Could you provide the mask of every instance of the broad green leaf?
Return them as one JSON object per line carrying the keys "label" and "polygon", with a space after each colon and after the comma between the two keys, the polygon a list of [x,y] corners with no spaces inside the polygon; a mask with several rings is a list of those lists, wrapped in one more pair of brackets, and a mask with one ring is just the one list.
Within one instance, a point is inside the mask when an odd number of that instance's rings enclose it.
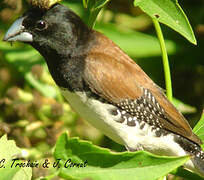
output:
{"label": "broad green leaf", "polygon": [[[0,153],[0,157],[1,165],[0,163],[1,168],[0,169],[0,175],[1,175],[0,179],[3,180],[16,180],[21,179],[26,180],[30,180],[32,176],[32,169],[28,167],[23,169],[19,167],[12,167],[11,169],[12,159],[18,158],[16,157],[21,153],[21,149],[17,147],[14,141],[12,140],[7,140],[7,136],[5,134],[4,136],[0,138],[0,145],[1,149]],[[1,160],[5,159],[5,162]]]}
{"label": "broad green leaf", "polygon": [[[101,24],[96,24],[95,29],[101,32],[111,39],[112,40],[124,51],[129,55],[133,57],[145,57],[156,56],[160,56],[161,54],[160,46],[157,38],[140,32],[129,30],[124,31],[119,29],[116,25],[112,24],[103,24],[99,23]],[[166,45],[168,54],[174,54],[176,51],[176,45],[173,41],[167,40],[165,41]]]}
{"label": "broad green leaf", "polygon": [[168,26],[176,31],[182,35],[193,44],[196,44],[196,40],[192,29],[190,24],[185,14],[182,9],[179,5],[177,0],[134,0],[134,4],[135,6],[139,6],[143,11],[153,18],[155,18],[160,22]]}
{"label": "broad green leaf", "polygon": [[[98,147],[94,145],[89,142],[80,140],[77,138],[71,138],[69,139],[66,133],[61,135],[56,144],[56,148],[54,154],[55,158],[60,159],[60,166],[61,164],[59,175],[64,178],[79,179],[90,178],[96,180],[102,180],[106,179],[117,180],[123,179],[148,180],[154,180],[164,176],[176,168],[180,166],[186,162],[190,158],[186,156],[184,157],[162,157],[158,156],[142,151],[134,152],[130,152],[114,153],[107,149]],[[69,160],[74,163],[80,163],[84,167],[78,168],[79,167],[65,168],[64,166],[67,160]]]}
{"label": "broad green leaf", "polygon": [[1,146],[0,155],[0,159],[3,159],[4,158],[8,160],[9,159],[15,158],[15,156],[16,156],[21,153],[21,152],[20,148],[17,147],[15,143],[15,141],[11,140],[7,140],[7,135],[5,135],[1,137],[0,140],[0,148]]}
{"label": "broad green leaf", "polygon": [[25,167],[27,168],[21,168],[20,171],[17,172],[13,178],[13,180],[31,180],[32,176],[32,168],[31,168]]}
{"label": "broad green leaf", "polygon": [[5,163],[5,166],[2,168],[0,168],[1,180],[9,180],[7,179],[11,180],[15,180],[14,178],[17,173],[20,172],[21,168],[20,170],[20,167],[15,168],[11,168],[10,165],[10,163]]}
{"label": "broad green leaf", "polygon": [[[203,111],[201,118],[194,128],[193,127],[193,131],[204,143],[204,113]],[[204,144],[202,145],[201,145],[204,150]]]}
{"label": "broad green leaf", "polygon": [[195,113],[196,112],[196,108],[184,103],[181,101],[175,98],[173,98],[173,103],[176,108],[181,112],[185,114],[191,113]]}

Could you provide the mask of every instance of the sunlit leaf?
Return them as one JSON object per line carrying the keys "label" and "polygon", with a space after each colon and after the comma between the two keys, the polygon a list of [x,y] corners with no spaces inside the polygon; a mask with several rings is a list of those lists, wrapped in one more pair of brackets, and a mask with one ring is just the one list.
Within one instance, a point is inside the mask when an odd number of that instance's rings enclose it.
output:
{"label": "sunlit leaf", "polygon": [[178,32],[182,35],[193,44],[196,44],[196,39],[194,35],[193,31],[189,22],[185,14],[179,4],[177,0],[134,0],[134,4],[135,6],[139,6],[143,11],[153,18],[155,18],[160,22],[168,26]]}
{"label": "sunlit leaf", "polygon": [[[173,170],[186,162],[190,158],[186,156],[184,157],[164,157],[156,156],[146,152],[142,151],[134,152],[130,152],[114,153],[107,149],[101,148],[92,144],[89,142],[80,140],[77,138],[70,138],[70,140],[65,132],[59,138],[57,142],[56,147],[54,154],[55,158],[60,160],[60,166],[61,164],[59,175],[64,178],[79,179],[90,178],[95,180],[114,179],[120,180],[124,179],[147,180],[155,180],[159,178],[164,176]],[[65,165],[67,160],[74,163],[80,163],[83,167],[79,168],[75,167],[71,168],[65,168]]]}
{"label": "sunlit leaf", "polygon": [[[21,153],[21,149],[16,146],[15,141],[11,140],[7,140],[7,136],[5,134],[4,136],[0,138],[0,145],[1,149],[0,154],[0,160],[1,162],[0,167],[1,165],[0,171],[0,175],[1,175],[0,179],[3,180],[18,180],[16,179],[30,180],[32,175],[32,169],[28,167],[24,169],[19,167],[20,166],[16,167],[11,166],[13,161],[11,160],[17,158],[20,153]],[[5,159],[5,162],[1,160]]]}

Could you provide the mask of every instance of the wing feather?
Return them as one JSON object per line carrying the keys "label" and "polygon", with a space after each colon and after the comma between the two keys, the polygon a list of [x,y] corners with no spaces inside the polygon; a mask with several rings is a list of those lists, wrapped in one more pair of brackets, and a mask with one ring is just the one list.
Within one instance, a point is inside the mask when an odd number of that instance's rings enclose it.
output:
{"label": "wing feather", "polygon": [[[202,143],[200,139],[193,133],[191,128],[186,120],[183,116],[169,101],[160,89],[131,58],[126,55],[123,51],[110,40],[104,36],[100,34],[99,43],[95,46],[87,57],[85,64],[85,68],[84,75],[86,83],[88,84],[91,90],[105,99],[111,103],[117,104],[126,99],[134,100],[140,98],[143,94],[143,90],[144,88],[149,90],[163,109],[164,109],[168,121],[164,119],[160,118],[159,119],[163,124],[165,129],[180,135],[198,144]],[[99,48],[101,47],[106,47],[103,49]]]}

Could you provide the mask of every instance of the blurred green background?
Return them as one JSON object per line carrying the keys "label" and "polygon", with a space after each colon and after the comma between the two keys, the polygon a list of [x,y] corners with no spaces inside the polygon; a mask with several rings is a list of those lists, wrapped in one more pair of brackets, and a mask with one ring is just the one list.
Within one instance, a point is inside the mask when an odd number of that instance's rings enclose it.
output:
{"label": "blurred green background", "polygon": [[[0,41],[0,136],[7,133],[10,138],[15,140],[18,146],[25,149],[29,157],[35,158],[41,158],[50,157],[57,138],[62,132],[68,131],[71,136],[78,136],[82,139],[86,139],[91,141],[95,144],[117,151],[124,151],[125,148],[113,142],[96,129],[89,125],[75,113],[65,101],[49,74],[47,67],[42,57],[32,48],[21,43],[15,43],[11,44]],[[188,17],[196,36],[198,45],[194,46],[181,36],[166,26],[162,25],[162,28],[166,42],[169,57],[172,79],[174,97],[180,100],[176,105],[183,113],[193,127],[200,118],[200,115],[204,106],[204,4],[202,0],[193,1],[188,0],[179,2]],[[151,19],[138,8],[133,7],[133,2],[130,0],[112,0],[100,13],[96,24],[95,29],[105,34],[117,44],[141,66],[144,70],[161,88],[165,89],[162,60],[160,54],[160,48]],[[0,5],[0,39],[2,39],[6,31],[14,20],[28,8],[27,2],[22,0],[1,0]],[[86,23],[87,19],[87,12],[82,5],[82,0],[64,0],[62,3],[75,11]],[[39,171],[33,177],[46,174],[45,170]]]}

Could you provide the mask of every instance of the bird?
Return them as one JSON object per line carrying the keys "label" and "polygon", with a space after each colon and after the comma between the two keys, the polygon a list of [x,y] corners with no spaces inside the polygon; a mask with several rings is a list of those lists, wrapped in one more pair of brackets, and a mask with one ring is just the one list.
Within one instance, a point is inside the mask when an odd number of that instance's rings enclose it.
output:
{"label": "bird", "polygon": [[177,156],[191,155],[191,159],[184,164],[185,167],[203,176],[204,174],[204,153],[201,148],[202,141],[193,133],[191,128],[184,116],[177,110],[167,98],[159,86],[156,85],[140,67],[136,62],[135,62],[112,41],[104,35],[90,28],[82,21],[80,17],[67,7],[57,3],[48,9],[42,9],[33,7],[28,10],[13,23],[2,40],[10,42],[19,41],[30,45],[38,51],[44,58],[46,62],[50,73],[55,82],[59,87],[63,95],[74,110],[91,124],[117,143],[124,145],[128,151],[133,151],[144,150],[158,155]]}

